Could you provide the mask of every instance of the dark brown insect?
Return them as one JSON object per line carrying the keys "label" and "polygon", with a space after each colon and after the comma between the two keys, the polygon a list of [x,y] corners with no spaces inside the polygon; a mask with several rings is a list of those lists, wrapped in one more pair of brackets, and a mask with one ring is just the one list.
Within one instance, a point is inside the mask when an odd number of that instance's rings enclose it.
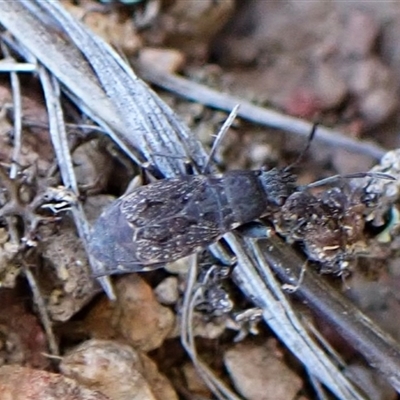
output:
{"label": "dark brown insect", "polygon": [[249,171],[244,170],[232,171],[218,175],[183,176],[179,178],[161,180],[140,188],[119,198],[104,211],[94,225],[90,245],[90,252],[103,265],[105,275],[148,270],[161,267],[167,263],[188,255],[216,241],[226,233],[243,224],[263,216],[270,215],[279,209],[290,195],[296,191],[296,177],[287,169],[280,169]]}

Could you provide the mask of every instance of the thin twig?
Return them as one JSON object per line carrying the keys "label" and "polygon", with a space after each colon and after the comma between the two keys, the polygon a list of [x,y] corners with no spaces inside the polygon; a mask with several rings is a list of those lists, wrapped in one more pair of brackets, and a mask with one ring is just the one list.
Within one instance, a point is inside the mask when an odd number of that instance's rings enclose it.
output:
{"label": "thin twig", "polygon": [[[368,362],[387,378],[396,390],[400,390],[400,345],[377,326],[342,295],[328,286],[314,271],[310,270],[306,273],[302,284],[294,294],[302,299],[320,316],[334,327],[348,343],[360,352]],[[303,260],[279,238],[275,235],[257,239],[258,247],[257,255],[260,261],[267,262],[274,272],[283,281],[290,284],[295,282],[303,264]]]}
{"label": "thin twig", "polygon": [[[11,87],[12,91],[13,103],[14,124],[13,129],[14,143],[12,156],[11,160],[10,177],[11,179],[15,179],[18,172],[19,162],[22,144],[22,107],[21,88],[19,79],[18,74],[14,71],[10,71]],[[11,55],[7,46],[3,44],[2,49],[4,54],[8,59],[13,61]]]}
{"label": "thin twig", "polygon": [[[47,110],[49,117],[49,131],[55,151],[61,175],[64,185],[72,190],[78,200],[79,197],[79,191],[73,167],[72,159],[68,145],[67,134],[65,128],[64,119],[59,97],[60,93],[58,82],[46,71],[44,67],[39,67],[39,74],[45,96]],[[86,217],[81,203],[78,201],[71,206],[72,213],[79,235],[87,251],[88,245],[90,233],[90,226]],[[109,277],[105,276],[97,278],[110,299],[116,299]]]}
{"label": "thin twig", "polygon": [[[244,293],[253,298],[256,305],[262,307],[264,320],[268,321],[269,327],[274,331],[286,345],[315,377],[322,382],[337,396],[342,399],[356,399],[361,400],[363,397],[359,392],[343,374],[337,366],[328,358],[323,350],[309,335],[300,322],[286,296],[282,293],[281,286],[274,275],[270,270],[268,263],[260,257],[260,249],[256,244],[258,240],[245,236],[241,238],[229,232],[224,237],[234,251],[238,259],[238,263],[233,272],[241,289]],[[287,264],[282,264],[284,269]]]}
{"label": "thin twig", "polygon": [[[275,128],[303,136],[307,136],[312,128],[313,124],[300,119],[288,116],[271,109],[260,107],[242,99],[225,93],[221,93],[215,90],[200,84],[178,76],[146,66],[146,68],[140,68],[138,72],[142,78],[167,90],[169,90],[181,96],[220,110],[231,111],[235,105],[240,104],[239,117],[257,124]],[[337,131],[319,126],[318,133],[315,140],[332,146],[345,148],[347,150],[356,153],[361,153],[379,159],[385,154],[386,150],[379,146],[369,142],[356,140]]]}
{"label": "thin twig", "polygon": [[193,330],[194,310],[199,298],[201,294],[201,288],[196,288],[197,269],[197,256],[193,254],[191,264],[187,278],[186,287],[181,313],[181,342],[191,359],[198,372],[204,381],[217,398],[221,400],[240,400],[242,399],[232,392],[214,373],[204,362],[199,359],[196,349]]}
{"label": "thin twig", "polygon": [[13,61],[7,59],[6,61],[1,61],[0,64],[0,73],[9,73],[13,72],[22,73],[31,73],[36,71],[36,65],[31,63],[25,63],[11,62]]}
{"label": "thin twig", "polygon": [[52,323],[48,314],[45,302],[41,294],[35,279],[32,273],[28,267],[24,267],[24,272],[32,292],[34,298],[34,302],[38,309],[41,321],[43,325],[47,338],[51,355],[58,356],[60,353],[59,349],[52,327]]}

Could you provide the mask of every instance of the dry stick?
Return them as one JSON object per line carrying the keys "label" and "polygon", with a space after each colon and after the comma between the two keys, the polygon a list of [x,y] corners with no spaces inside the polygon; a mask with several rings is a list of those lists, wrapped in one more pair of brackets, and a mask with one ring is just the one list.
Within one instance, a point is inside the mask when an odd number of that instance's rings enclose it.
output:
{"label": "dry stick", "polygon": [[[282,293],[281,285],[270,269],[268,262],[258,255],[262,250],[258,244],[260,235],[264,236],[268,233],[264,226],[253,238],[246,229],[246,234],[241,236],[228,233],[224,237],[237,256],[238,264],[232,272],[240,288],[255,304],[263,309],[263,316],[272,330],[277,333],[280,339],[303,364],[307,371],[318,379],[340,399],[353,399],[362,400],[363,396],[354,386],[331,359],[327,357],[324,351],[310,336],[301,323],[284,293]],[[283,259],[281,268],[291,267],[290,263],[286,264]],[[296,269],[296,280],[299,275]],[[253,230],[250,234],[254,235]]]}
{"label": "dry stick", "polygon": [[[329,322],[346,341],[363,355],[367,362],[385,376],[398,392],[400,388],[400,345],[379,328],[353,305],[339,293],[331,288],[312,271],[308,271],[304,278],[303,283],[294,294],[305,300],[308,306],[325,320]],[[261,249],[257,256],[266,261],[283,282],[292,283],[297,280],[297,274],[303,262],[301,258],[280,239],[275,235],[269,238],[264,238],[257,240]]]}
{"label": "dry stick", "polygon": [[[307,136],[312,128],[312,124],[303,120],[285,115],[271,109],[264,108],[253,104],[240,98],[216,91],[200,84],[178,76],[157,70],[148,66],[137,69],[142,78],[165,89],[184,97],[209,106],[229,112],[238,104],[240,104],[240,109],[237,116],[258,124],[279,129],[303,136]],[[360,141],[353,139],[333,130],[319,126],[318,129],[318,134],[315,139],[327,144],[345,149],[352,152],[365,154],[375,158],[380,158],[385,154],[386,150],[375,144],[364,141]]]}
{"label": "dry stick", "polygon": [[[106,43],[95,36],[63,10],[59,3],[50,1],[40,1],[40,7],[52,13],[56,17],[62,28],[72,41],[79,46],[85,56],[90,62],[91,67],[112,103],[111,107],[118,112],[118,116],[124,126],[124,130],[117,133],[125,136],[130,143],[141,150],[142,154],[158,168],[163,170],[165,176],[172,176],[185,171],[184,161],[165,158],[155,160],[153,155],[167,150],[167,153],[184,154],[182,140],[176,140],[177,136],[168,119],[168,113],[165,109],[165,104],[161,105],[157,96],[149,89],[145,83],[138,79],[132,70]],[[197,141],[192,139],[187,129],[181,125],[181,130],[187,141],[191,141],[192,150],[196,149],[198,156],[203,157],[205,153]]]}
{"label": "dry stick", "polygon": [[45,302],[41,294],[35,279],[32,273],[28,267],[24,267],[24,272],[30,287],[32,291],[33,296],[40,315],[40,319],[44,327],[49,345],[49,348],[52,355],[59,355],[60,353],[58,345],[54,335],[52,327],[52,323],[48,314]]}
{"label": "dry stick", "polygon": [[[43,11],[35,9],[31,12],[30,8],[35,5],[33,0],[27,2],[16,0],[11,2],[0,2],[0,22],[10,30],[17,38],[22,39],[23,48],[20,43],[11,41],[15,50],[30,60],[32,65],[36,65],[36,59],[46,66],[65,86],[72,97],[78,99],[79,108],[87,111],[85,112],[101,125],[119,145],[123,149],[135,160],[135,155],[132,151],[132,146],[126,146],[124,141],[118,138],[118,133],[126,131],[126,127],[117,116],[110,100],[99,85],[90,66],[76,47],[64,39],[56,40],[59,31],[46,27],[39,18],[50,19]],[[7,35],[2,39],[7,40]],[[10,39],[6,42],[10,45]]]}
{"label": "dry stick", "polygon": [[[22,109],[21,88],[19,79],[18,74],[14,71],[10,71],[10,76],[12,93],[13,101],[14,125],[13,129],[14,137],[14,143],[12,157],[12,162],[10,170],[10,178],[15,179],[17,175],[20,155],[22,144]],[[7,46],[3,44],[2,48],[4,55],[11,61],[15,61],[11,56]]]}
{"label": "dry stick", "polygon": [[[39,75],[45,96],[46,106],[49,117],[49,130],[53,146],[64,185],[72,190],[78,199],[79,197],[79,191],[73,167],[72,159],[68,145],[67,137],[61,105],[59,96],[60,90],[57,80],[43,67],[39,66]],[[96,263],[91,258],[87,250],[90,232],[90,228],[81,203],[77,202],[71,209],[76,227],[84,245],[91,262]],[[110,278],[105,276],[98,279],[110,299],[115,299],[116,297],[111,284]]]}
{"label": "dry stick", "polygon": [[212,391],[215,396],[220,400],[241,400],[241,398],[235,395],[198,356],[195,343],[193,328],[194,312],[196,304],[201,292],[201,288],[196,288],[196,283],[198,267],[197,260],[198,258],[196,254],[191,257],[191,263],[186,283],[187,286],[185,290],[181,314],[181,340],[182,344],[197,370],[199,374],[207,385]]}
{"label": "dry stick", "polygon": [[4,73],[4,72],[8,73],[13,72],[25,72],[32,73],[36,71],[36,65],[32,63],[22,63],[12,62],[12,60],[8,59],[6,60],[8,61],[1,62],[0,65],[0,73]]}

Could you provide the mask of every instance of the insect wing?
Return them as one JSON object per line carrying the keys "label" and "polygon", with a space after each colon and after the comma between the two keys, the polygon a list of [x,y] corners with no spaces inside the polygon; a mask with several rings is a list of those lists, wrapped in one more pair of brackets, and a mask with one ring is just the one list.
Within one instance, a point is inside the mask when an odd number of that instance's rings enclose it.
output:
{"label": "insect wing", "polygon": [[[115,201],[108,207],[103,212],[94,224],[89,244],[89,252],[96,260],[102,264],[102,274],[107,275],[116,273],[131,272],[144,270],[144,268],[135,255],[136,244],[132,241],[133,235],[132,227],[128,222],[125,216],[121,211],[121,198]],[[154,265],[153,268],[147,268],[152,269],[158,267]]]}
{"label": "insect wing", "polygon": [[203,176],[192,177],[160,181],[142,188],[138,191],[126,196],[121,205],[121,211],[133,229],[133,241],[135,245],[135,257],[144,265],[149,264],[172,261],[192,253],[198,248],[207,245],[216,239],[221,233],[218,224],[218,218],[204,218],[204,201],[210,201],[212,189],[208,185],[207,178]]}
{"label": "insect wing", "polygon": [[[90,243],[90,250],[96,259],[102,263],[105,270],[105,274],[140,271],[158,268],[169,262],[193,253],[196,249],[209,244],[222,235],[218,222],[213,201],[210,197],[213,193],[207,182],[207,178],[203,176],[189,177],[159,181],[149,185],[141,187],[117,200],[106,209],[95,223]],[[204,203],[214,211],[204,216]]]}

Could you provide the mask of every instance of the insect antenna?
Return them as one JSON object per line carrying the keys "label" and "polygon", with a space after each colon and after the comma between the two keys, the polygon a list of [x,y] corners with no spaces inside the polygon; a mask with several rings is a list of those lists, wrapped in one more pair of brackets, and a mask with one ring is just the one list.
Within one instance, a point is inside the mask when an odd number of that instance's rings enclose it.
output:
{"label": "insect antenna", "polygon": [[333,183],[339,180],[346,179],[356,179],[360,178],[369,177],[378,179],[382,179],[395,181],[396,178],[388,174],[377,172],[361,172],[359,173],[355,173],[344,175],[335,175],[316,181],[304,186],[304,188],[312,188],[322,186]]}
{"label": "insect antenna", "polygon": [[319,122],[315,122],[312,127],[310,133],[309,133],[306,145],[299,155],[295,161],[285,168],[285,171],[288,171],[292,169],[301,162],[304,157],[304,156],[308,151],[311,145],[312,141],[315,136],[316,131],[319,124]]}
{"label": "insect antenna", "polygon": [[[327,185],[343,179],[355,179],[367,177],[375,178],[377,179],[396,180],[396,178],[388,174],[377,172],[361,172],[359,173],[355,173],[344,175],[334,175],[311,183],[299,189],[307,189]],[[287,171],[291,169],[295,166],[301,161],[305,154],[309,150],[312,141],[316,133],[319,122],[313,123],[313,125],[310,133],[308,137],[307,143],[305,147],[294,162],[284,169]]]}
{"label": "insect antenna", "polygon": [[217,135],[209,154],[208,157],[207,161],[203,169],[202,174],[207,174],[208,171],[211,163],[213,160],[216,151],[236,117],[237,115],[238,110],[240,106],[238,103],[232,110],[228,117],[220,129]]}

